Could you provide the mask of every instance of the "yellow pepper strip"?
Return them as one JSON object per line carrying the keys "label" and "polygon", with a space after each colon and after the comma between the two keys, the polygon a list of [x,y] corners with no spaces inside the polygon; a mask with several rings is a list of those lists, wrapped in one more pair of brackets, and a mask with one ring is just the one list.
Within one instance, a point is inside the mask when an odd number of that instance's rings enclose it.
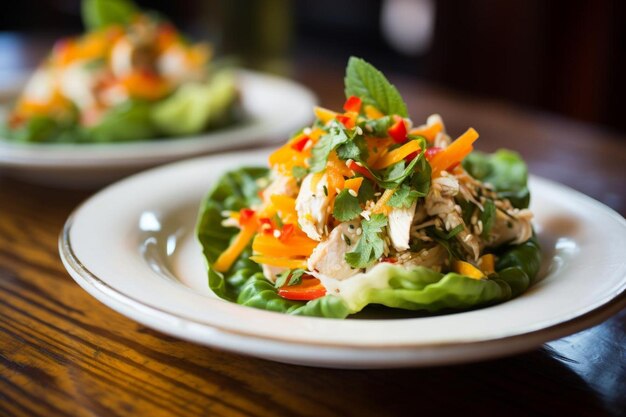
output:
{"label": "yellow pepper strip", "polygon": [[375,107],[371,105],[366,105],[364,109],[364,112],[367,118],[372,119],[378,119],[384,117],[384,114],[379,110]]}
{"label": "yellow pepper strip", "polygon": [[386,213],[388,209],[387,204],[387,203],[394,193],[396,189],[386,189],[385,191],[380,198],[376,203],[372,210],[373,213]]}
{"label": "yellow pepper strip", "polygon": [[473,128],[470,128],[444,150],[434,155],[429,162],[432,169],[432,176],[436,177],[440,175],[441,171],[445,170],[454,165],[461,162],[473,149],[472,144],[478,139],[479,135]]}
{"label": "yellow pepper strip", "polygon": [[278,194],[270,196],[271,203],[274,207],[278,213],[283,223],[297,223],[297,213],[295,209],[295,199],[284,195],[276,195]]}
{"label": "yellow pepper strip", "polygon": [[420,146],[419,141],[412,140],[398,148],[391,151],[379,158],[373,166],[373,168],[378,169],[382,169],[401,161],[412,153],[420,151]]}
{"label": "yellow pepper strip", "polygon": [[479,258],[478,265],[479,265],[481,270],[487,275],[491,274],[495,272],[495,258],[493,254],[485,254]]}
{"label": "yellow pepper strip", "polygon": [[344,188],[347,189],[353,190],[354,192],[359,193],[358,192],[363,181],[363,177],[357,177],[346,180],[344,183]]}
{"label": "yellow pepper strip", "polygon": [[306,269],[307,265],[305,260],[293,259],[273,257],[261,256],[254,256],[248,258],[259,264],[263,264],[271,266],[284,267],[290,269],[294,269],[301,268]]}
{"label": "yellow pepper strip", "polygon": [[259,254],[264,256],[289,258],[290,257],[309,257],[318,243],[308,237],[296,236],[291,236],[284,242],[270,234],[257,234],[253,242],[252,246],[254,253]]}
{"label": "yellow pepper strip", "polygon": [[257,231],[257,224],[256,217],[253,217],[247,222],[236,236],[230,245],[217,259],[213,266],[214,269],[219,272],[225,272],[229,270],[232,265],[246,247]]}
{"label": "yellow pepper strip", "polygon": [[438,133],[442,131],[444,127],[442,122],[438,121],[430,125],[425,125],[419,126],[411,130],[408,134],[422,136],[430,142],[434,141]]}
{"label": "yellow pepper strip", "polygon": [[269,165],[273,168],[278,168],[279,172],[284,175],[292,175],[292,170],[294,166],[306,166],[306,159],[308,158],[308,154],[304,152],[299,152],[291,148],[291,145],[288,143],[271,154],[269,158]]}
{"label": "yellow pepper strip", "polygon": [[325,124],[334,119],[335,119],[338,114],[338,113],[332,111],[318,106],[317,105],[314,109],[315,116],[324,124]]}
{"label": "yellow pepper strip", "polygon": [[343,176],[349,177],[353,175],[352,170],[347,167],[344,161],[340,160],[337,155],[336,151],[332,151],[329,155],[328,159],[327,168],[331,168],[339,174]]}
{"label": "yellow pepper strip", "polygon": [[455,261],[453,264],[453,271],[473,279],[481,279],[486,277],[481,270],[477,268],[473,265],[467,262],[461,261]]}

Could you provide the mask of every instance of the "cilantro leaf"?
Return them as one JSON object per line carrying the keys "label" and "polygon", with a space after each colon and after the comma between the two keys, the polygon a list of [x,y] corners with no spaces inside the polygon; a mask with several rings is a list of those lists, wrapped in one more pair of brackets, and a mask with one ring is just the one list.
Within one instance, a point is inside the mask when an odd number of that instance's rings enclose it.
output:
{"label": "cilantro leaf", "polygon": [[480,213],[480,219],[482,222],[483,226],[482,230],[481,237],[486,238],[489,234],[493,226],[495,220],[496,214],[496,210],[494,202],[490,199],[486,199],[483,205],[484,210]]}
{"label": "cilantro leaf", "polygon": [[370,220],[364,220],[361,225],[362,229],[362,234],[353,252],[350,252],[345,255],[345,259],[349,265],[355,268],[365,268],[369,266],[381,257],[384,251],[384,243],[381,235],[383,229],[387,224],[387,218],[382,214],[375,214],[370,217]]}
{"label": "cilantro leaf", "polygon": [[310,172],[319,172],[325,169],[329,154],[340,145],[348,142],[351,138],[346,131],[344,127],[337,122],[335,120],[330,126],[328,133],[321,138],[314,146],[312,149],[312,157],[310,161]]}
{"label": "cilantro leaf", "polygon": [[345,79],[345,91],[346,97],[355,96],[361,98],[364,104],[373,106],[385,114],[390,115],[398,114],[402,117],[408,117],[406,105],[403,100],[396,87],[391,84],[382,73],[373,66],[362,59],[354,57],[351,57],[348,62]]}
{"label": "cilantro leaf", "polygon": [[430,189],[431,179],[431,167],[425,158],[421,158],[418,164],[418,168],[411,178],[411,185],[412,189],[416,191],[420,197],[425,197],[428,193]]}
{"label": "cilantro leaf", "polygon": [[286,285],[291,286],[295,285],[300,284],[302,280],[302,276],[307,272],[303,269],[299,268],[294,270],[287,270],[282,272],[277,275],[275,283],[275,287],[278,288],[282,287]]}
{"label": "cilantro leaf", "polygon": [[337,154],[340,159],[345,160],[352,159],[356,161],[362,161],[367,160],[368,156],[368,150],[367,145],[363,136],[355,136],[352,140],[340,145],[337,149]]}
{"label": "cilantro leaf", "polygon": [[338,220],[342,222],[351,220],[357,217],[362,210],[361,209],[358,198],[351,195],[347,189],[343,189],[338,195],[335,200],[333,212],[333,216]]}
{"label": "cilantro leaf", "polygon": [[410,185],[406,184],[402,184],[394,193],[388,202],[388,206],[399,208],[407,208],[411,206],[417,199],[420,195],[417,191],[412,189]]}

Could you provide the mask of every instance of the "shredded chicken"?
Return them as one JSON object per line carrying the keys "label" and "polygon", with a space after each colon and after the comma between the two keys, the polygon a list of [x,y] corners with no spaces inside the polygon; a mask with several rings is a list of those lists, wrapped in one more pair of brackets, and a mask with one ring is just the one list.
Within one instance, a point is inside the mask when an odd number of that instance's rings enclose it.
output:
{"label": "shredded chicken", "polygon": [[353,221],[340,224],[332,230],[327,239],[318,244],[311,255],[308,260],[308,270],[313,270],[330,277],[342,280],[358,273],[359,269],[352,268],[345,260],[345,254],[353,250],[357,243],[360,237],[357,233],[360,223],[359,221]]}
{"label": "shredded chicken", "polygon": [[417,201],[415,201],[412,205],[407,208],[393,208],[388,215],[388,230],[391,243],[398,252],[409,250],[409,245],[411,226],[416,211]]}
{"label": "shredded chicken", "polygon": [[314,174],[309,174],[304,179],[301,185],[299,194],[296,199],[296,209],[298,216],[298,222],[301,228],[307,235],[310,238],[317,241],[321,241],[323,237],[327,232],[326,227],[331,199],[328,195],[327,186],[328,188],[327,176],[324,174],[313,189],[313,182]]}
{"label": "shredded chicken", "polygon": [[532,212],[527,209],[517,211],[512,209],[506,214],[500,210],[496,210],[496,217],[492,228],[490,232],[491,238],[489,242],[489,246],[495,247],[505,243],[517,244],[525,242],[532,237],[532,229],[531,220],[533,216]]}

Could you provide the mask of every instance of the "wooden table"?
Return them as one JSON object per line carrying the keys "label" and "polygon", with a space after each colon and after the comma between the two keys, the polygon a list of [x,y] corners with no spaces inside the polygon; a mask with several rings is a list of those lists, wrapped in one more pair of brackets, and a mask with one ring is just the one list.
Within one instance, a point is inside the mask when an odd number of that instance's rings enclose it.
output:
{"label": "wooden table", "polygon": [[[83,291],[66,273],[57,255],[57,238],[64,221],[73,208],[93,192],[55,189],[20,182],[0,175],[0,416],[9,416],[315,416],[396,416],[442,414],[497,416],[555,415],[598,416],[624,415],[626,408],[626,310],[596,327],[550,343],[537,350],[525,354],[482,363],[436,368],[368,371],[329,370],[292,366],[241,356],[181,341],[144,327],[107,308]],[[471,124],[481,132],[479,149],[492,150],[502,146],[518,149],[526,159],[533,173],[567,184],[626,214],[626,138],[554,116],[529,112],[498,102],[479,101],[440,90],[408,78],[392,77],[407,99],[413,117],[422,121],[432,110],[442,114],[452,132],[460,132]],[[323,104],[337,109],[342,103],[342,64],[299,57],[294,71],[296,78],[317,91]]]}

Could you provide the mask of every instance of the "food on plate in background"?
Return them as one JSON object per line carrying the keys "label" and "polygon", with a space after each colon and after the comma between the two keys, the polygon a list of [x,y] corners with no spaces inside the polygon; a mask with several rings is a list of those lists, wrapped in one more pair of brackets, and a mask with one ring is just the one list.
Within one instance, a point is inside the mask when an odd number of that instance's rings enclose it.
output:
{"label": "food on plate in background", "polygon": [[238,118],[238,95],[235,76],[231,70],[213,64],[213,51],[209,43],[195,43],[188,40],[169,22],[156,14],[139,10],[128,0],[84,0],[83,5],[83,19],[87,32],[80,36],[58,40],[50,53],[31,76],[5,121],[2,134],[9,140],[21,142],[60,142],[83,143],[131,141],[194,134],[234,123]]}

